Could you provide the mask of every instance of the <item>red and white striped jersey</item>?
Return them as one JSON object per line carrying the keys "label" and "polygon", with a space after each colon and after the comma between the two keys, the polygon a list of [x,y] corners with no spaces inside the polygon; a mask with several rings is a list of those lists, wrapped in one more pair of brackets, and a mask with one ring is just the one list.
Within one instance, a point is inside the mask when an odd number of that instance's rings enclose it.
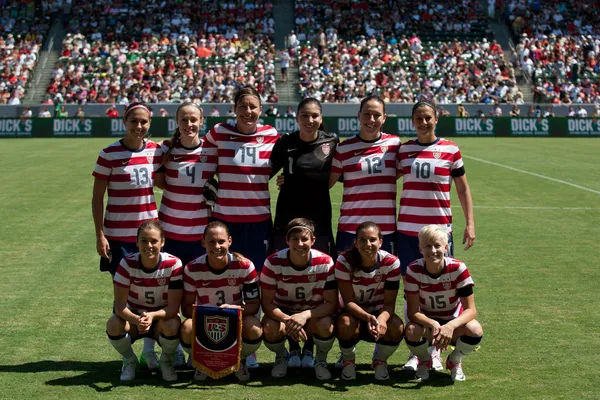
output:
{"label": "red and white striped jersey", "polygon": [[340,143],[336,148],[336,152],[332,164],[331,172],[343,174],[344,183],[343,198],[340,210],[340,216],[338,226],[339,231],[354,233],[359,225],[366,221],[372,221],[378,224],[384,236],[395,232],[396,207],[396,157],[401,140],[396,136],[383,133],[377,141],[364,141],[358,135]]}
{"label": "red and white striped jersey", "polygon": [[[202,139],[200,145],[192,149],[188,149],[177,143],[173,148],[165,165],[165,178],[166,182],[159,212],[159,218],[163,226],[165,237],[182,241],[197,241],[202,240],[204,230],[209,221],[209,208],[206,204],[203,194],[204,183],[215,174],[217,166],[217,147]],[[163,147],[164,152],[168,151],[169,142],[164,142]]]}
{"label": "red and white striped jersey", "polygon": [[147,139],[141,150],[133,151],[125,147],[121,140],[103,149],[100,153],[92,175],[96,178],[108,181],[108,200],[104,220],[104,233],[107,239],[124,242],[135,243],[136,239],[137,229],[141,223],[149,219],[157,219],[158,215],[156,207],[153,189],[155,173],[161,165],[162,149],[157,144]]}
{"label": "red and white striped jersey", "polygon": [[[200,305],[215,306],[219,306],[223,304],[238,305],[242,305],[244,298],[258,298],[258,275],[252,262],[248,259],[241,259],[230,253],[228,266],[223,271],[214,271],[207,263],[207,254],[201,256],[186,265],[184,269],[184,290],[187,292],[196,292],[196,304]],[[247,290],[249,285],[255,285],[256,296],[247,296],[251,294],[243,289],[245,285]]]}
{"label": "red and white striped jersey", "polygon": [[268,183],[271,171],[270,156],[273,147],[280,135],[273,127],[269,126],[258,125],[256,133],[249,135],[238,132],[235,126],[224,124],[216,124],[206,136],[206,140],[218,147],[218,170],[219,188],[213,216],[217,219],[229,222],[260,222],[271,218],[270,207],[270,196]]}
{"label": "red and white striped jersey", "polygon": [[397,257],[381,249],[378,252],[378,264],[369,270],[357,269],[353,270],[343,255],[338,256],[335,266],[335,277],[338,281],[352,284],[354,295],[354,301],[366,311],[370,313],[381,310],[384,304],[384,292],[386,283],[393,286],[398,287],[400,280],[400,262]]}
{"label": "red and white striped jersey", "polygon": [[144,269],[139,261],[140,253],[134,253],[123,258],[117,268],[114,278],[114,284],[130,289],[127,302],[127,307],[131,310],[136,313],[146,312],[159,310],[167,306],[168,300],[168,291],[169,287],[174,288],[181,287],[183,275],[183,268],[180,260],[176,257],[168,253],[160,253],[160,264],[154,269],[149,271]]}
{"label": "red and white striped jersey", "polygon": [[428,317],[443,320],[450,320],[456,318],[464,311],[457,290],[475,285],[464,263],[453,258],[444,257],[445,267],[442,273],[438,277],[433,277],[426,271],[425,262],[423,258],[414,261],[408,266],[405,281],[405,295],[411,295],[418,294],[420,298],[420,311]]}
{"label": "red and white striped jersey", "polygon": [[450,232],[452,228],[452,214],[450,206],[452,175],[452,171],[461,169],[463,165],[461,154],[456,144],[445,139],[441,138],[430,144],[422,145],[415,140],[411,140],[403,144],[399,149],[398,156],[399,167],[403,173],[403,186],[398,217],[397,230],[405,235],[417,236],[421,228],[430,224],[445,225]]}
{"label": "red and white striped jersey", "polygon": [[275,291],[274,304],[282,309],[297,312],[315,308],[324,302],[323,291],[337,288],[335,278],[332,257],[315,249],[311,249],[308,265],[300,270],[293,267],[288,258],[289,249],[283,249],[273,254],[266,259],[260,275],[261,290],[270,290]]}

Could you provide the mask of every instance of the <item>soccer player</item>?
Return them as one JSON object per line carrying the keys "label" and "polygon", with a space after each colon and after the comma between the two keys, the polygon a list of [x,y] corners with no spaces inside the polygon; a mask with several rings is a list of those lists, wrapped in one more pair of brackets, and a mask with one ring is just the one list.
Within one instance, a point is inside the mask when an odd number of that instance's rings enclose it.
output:
{"label": "soccer player", "polygon": [[342,176],[344,188],[336,239],[336,246],[339,253],[351,247],[355,238],[354,233],[361,223],[370,220],[379,225],[383,235],[383,249],[388,252],[395,253],[394,249],[396,240],[395,220],[396,216],[396,157],[400,143],[398,136],[382,133],[381,129],[386,119],[384,100],[376,96],[367,96],[361,102],[358,116],[360,124],[360,133],[356,136],[340,143],[337,147],[333,161],[329,181],[330,189]]}
{"label": "soccer player", "polygon": [[272,240],[272,249],[276,251],[287,248],[286,239],[288,223],[295,218],[305,218],[314,222],[316,239],[314,248],[330,255],[335,253],[331,221],[332,221],[331,202],[328,183],[332,160],[339,140],[335,134],[326,132],[322,122],[322,108],[320,102],[314,98],[306,98],[299,103],[296,118],[299,130],[286,135],[282,135],[273,148],[271,155],[272,170],[271,176],[276,175],[282,168],[284,178],[277,201]]}
{"label": "soccer player", "polygon": [[445,349],[451,344],[455,344],[455,349],[446,359],[446,368],[450,370],[453,381],[462,381],[466,379],[462,369],[462,359],[476,348],[483,336],[483,331],[479,322],[475,320],[476,312],[473,290],[474,283],[465,264],[458,260],[445,256],[448,250],[448,233],[445,227],[438,225],[428,225],[421,229],[418,236],[420,250],[423,256],[409,265],[405,279],[405,292],[410,322],[406,329],[406,343],[420,361],[415,377],[420,380],[428,380],[431,367],[431,357],[428,350],[430,344],[439,349]]}
{"label": "soccer player", "polygon": [[[255,315],[258,311],[260,304],[258,276],[252,261],[239,254],[229,252],[232,240],[227,226],[219,221],[212,221],[206,227],[202,242],[206,250],[206,254],[194,260],[184,267],[184,292],[182,304],[182,313],[187,318],[182,325],[181,332],[181,340],[183,348],[190,354],[192,341],[194,340],[192,315],[194,304],[220,307],[225,308],[242,308],[243,323],[242,330],[242,358],[239,370],[235,373],[237,378],[242,382],[247,381],[250,377],[246,363],[246,357],[255,352],[260,346],[262,338],[262,328],[259,320]],[[201,381],[205,380],[207,376],[199,371],[195,371],[194,380]]]}
{"label": "soccer player", "polygon": [[372,365],[375,370],[375,380],[389,380],[387,360],[397,348],[403,337],[404,326],[402,320],[395,312],[395,306],[400,280],[400,263],[397,257],[382,249],[383,235],[378,225],[369,220],[360,224],[356,231],[356,238],[351,248],[340,255],[335,265],[335,275],[343,302],[343,310],[336,322],[336,329],[343,361],[341,377],[345,380],[356,380],[355,352],[357,344],[361,339],[377,343]]}
{"label": "soccer player", "polygon": [[[449,237],[448,255],[453,257],[452,214],[450,206],[451,186],[454,182],[466,221],[466,225],[463,236],[466,251],[473,245],[475,238],[474,218],[472,200],[461,154],[456,144],[450,141],[436,136],[435,130],[438,120],[438,113],[435,105],[427,101],[420,101],[412,108],[412,120],[417,133],[417,139],[409,140],[400,147],[398,154],[398,173],[403,176],[403,187],[397,223],[397,247],[402,269],[402,275],[406,275],[406,267],[413,261],[421,257],[417,236],[420,229],[429,224],[440,224],[448,227]],[[443,369],[440,354],[436,349],[432,349],[433,367],[437,370]],[[403,367],[407,370],[416,370],[419,361],[412,353]]]}
{"label": "soccer player", "polygon": [[[126,255],[137,252],[136,240],[136,232],[141,223],[149,219],[154,219],[158,217],[153,190],[155,173],[161,165],[162,151],[159,145],[145,138],[150,126],[151,117],[150,111],[145,104],[134,102],[125,109],[123,120],[127,131],[123,138],[100,151],[93,174],[94,178],[92,205],[92,212],[96,234],[96,250],[101,257],[100,271],[109,271],[113,276],[121,260]],[[158,369],[158,359],[154,351],[155,345],[153,338],[145,338],[144,347],[140,361],[151,369]],[[108,199],[105,213],[104,206],[104,196],[108,190]]]}
{"label": "soccer player", "polygon": [[299,349],[290,351],[289,360],[286,360],[285,339],[287,335],[297,343],[312,337],[316,347],[316,363],[314,367],[317,379],[326,380],[331,378],[326,361],[327,355],[333,344],[334,338],[333,315],[337,308],[337,285],[335,278],[332,258],[327,254],[312,248],[316,240],[314,223],[304,218],[296,218],[289,222],[286,231],[288,248],[279,251],[266,259],[260,277],[262,305],[265,315],[262,321],[265,345],[276,354],[276,361],[271,373],[273,377],[280,378],[286,375],[288,366],[303,366],[308,367],[313,364],[312,351],[305,351],[301,361]]}
{"label": "soccer player", "polygon": [[164,188],[159,215],[165,231],[165,246],[164,251],[179,257],[184,265],[204,254],[205,250],[201,242],[204,230],[208,223],[210,210],[203,195],[203,189],[206,181],[214,175],[217,167],[217,148],[211,143],[201,139],[198,134],[204,120],[202,108],[194,103],[187,102],[179,106],[176,112],[177,128],[172,138],[163,143],[164,164],[156,178],[156,185]]}
{"label": "soccer player", "polygon": [[178,332],[181,324],[178,313],[181,302],[183,283],[182,277],[183,271],[181,260],[171,255],[160,251],[164,243],[163,231],[159,221],[149,220],[140,225],[137,231],[137,244],[139,251],[126,256],[121,260],[114,276],[114,313],[107,322],[106,330],[110,343],[123,357],[121,381],[132,381],[135,377],[137,358],[132,348],[132,343],[139,338],[150,337],[158,341],[162,348],[160,360],[160,370],[165,381],[177,381],[177,375],[173,367],[173,357],[179,342]]}
{"label": "soccer player", "polygon": [[206,140],[218,148],[218,167],[217,171],[219,183],[218,193],[212,217],[225,223],[231,233],[234,245],[233,249],[247,256],[260,270],[268,252],[272,225],[270,209],[270,196],[268,184],[271,171],[270,155],[279,134],[273,127],[259,124],[262,107],[259,93],[252,87],[245,87],[237,92],[234,99],[236,118],[236,125],[220,123],[214,126],[206,136]]}

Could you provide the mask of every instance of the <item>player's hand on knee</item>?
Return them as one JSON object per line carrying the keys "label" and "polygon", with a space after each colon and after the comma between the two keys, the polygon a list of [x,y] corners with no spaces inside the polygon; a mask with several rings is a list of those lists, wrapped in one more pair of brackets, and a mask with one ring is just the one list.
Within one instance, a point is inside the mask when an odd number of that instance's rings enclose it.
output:
{"label": "player's hand on knee", "polygon": [[367,322],[367,325],[369,330],[369,334],[375,338],[376,339],[380,338],[379,337],[379,322],[375,316],[371,314],[369,314],[369,318]]}

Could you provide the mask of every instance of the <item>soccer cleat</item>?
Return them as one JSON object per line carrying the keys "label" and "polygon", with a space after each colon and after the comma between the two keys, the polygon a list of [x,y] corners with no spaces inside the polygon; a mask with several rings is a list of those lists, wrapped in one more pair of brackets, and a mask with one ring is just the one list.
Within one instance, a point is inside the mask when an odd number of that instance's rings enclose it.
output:
{"label": "soccer cleat", "polygon": [[313,353],[310,351],[304,351],[301,364],[302,368],[314,368],[315,364]]}
{"label": "soccer cleat", "polygon": [[185,353],[181,350],[175,351],[173,363],[174,368],[179,369],[183,369],[187,367],[186,359],[185,358]]}
{"label": "soccer cleat", "polygon": [[243,360],[241,360],[240,364],[240,368],[235,372],[235,376],[237,377],[240,382],[245,382],[249,380],[250,376],[249,371],[247,365],[247,359]]}
{"label": "soccer cleat", "polygon": [[162,375],[163,380],[168,382],[172,382],[177,380],[177,374],[174,367],[174,355],[167,355],[164,353],[162,353],[160,359],[159,364]]}
{"label": "soccer cleat", "polygon": [[207,377],[208,376],[204,373],[198,370],[195,370],[194,376],[193,379],[195,381],[205,381]]}
{"label": "soccer cleat", "polygon": [[417,371],[417,369],[419,365],[419,360],[417,356],[411,354],[406,362],[403,367],[403,370],[408,371]]}
{"label": "soccer cleat", "polygon": [[320,380],[327,380],[331,379],[331,374],[329,370],[328,371],[327,363],[324,361],[318,361],[314,366],[315,374],[317,379]]}
{"label": "soccer cleat", "polygon": [[296,350],[290,352],[288,358],[287,363],[287,367],[290,368],[299,368],[302,366],[302,362],[300,356],[300,351]]}
{"label": "soccer cleat", "polygon": [[122,369],[120,377],[120,380],[124,382],[131,381],[135,379],[136,370],[137,364],[137,358],[127,359],[123,359]]}
{"label": "soccer cleat", "polygon": [[344,380],[355,380],[356,378],[356,371],[355,360],[346,360],[348,361],[344,361],[342,370],[341,374],[341,378]]}
{"label": "soccer cleat", "polygon": [[415,378],[420,381],[423,381],[429,379],[430,375],[429,376],[429,371],[432,367],[432,363],[430,359],[429,361],[422,361],[420,362],[416,371]]}
{"label": "soccer cleat", "polygon": [[446,360],[446,369],[450,370],[451,372],[451,377],[453,381],[465,381],[466,377],[462,369],[462,364],[460,363],[456,364],[451,361],[449,357]]}
{"label": "soccer cleat", "polygon": [[158,357],[157,353],[155,351],[152,351],[148,352],[144,352],[140,357],[140,361],[139,359],[140,366],[148,368],[150,370],[155,370],[159,368],[159,364]]}
{"label": "soccer cleat", "polygon": [[335,364],[335,367],[336,369],[343,368],[344,364],[343,354],[340,351],[338,359]]}
{"label": "soccer cleat", "polygon": [[271,372],[271,376],[275,378],[281,378],[286,376],[287,372],[287,360],[284,358],[277,358],[275,362]]}
{"label": "soccer cleat", "polygon": [[246,360],[246,367],[249,369],[255,369],[260,367],[260,365],[257,360],[256,355],[256,353],[253,353],[247,357]]}
{"label": "soccer cleat", "polygon": [[380,381],[384,381],[389,379],[389,374],[387,366],[387,362],[379,360],[374,360],[373,363],[375,371],[374,376],[376,380]]}
{"label": "soccer cleat", "polygon": [[441,354],[441,351],[434,347],[432,353],[431,351],[432,369],[436,371],[441,371],[443,370]]}

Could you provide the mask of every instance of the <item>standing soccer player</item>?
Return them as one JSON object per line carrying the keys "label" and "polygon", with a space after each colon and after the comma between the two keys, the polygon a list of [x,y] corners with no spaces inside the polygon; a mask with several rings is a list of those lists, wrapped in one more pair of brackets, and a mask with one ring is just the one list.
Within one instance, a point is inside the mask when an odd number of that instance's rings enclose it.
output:
{"label": "standing soccer player", "polygon": [[[100,151],[93,174],[94,180],[92,203],[92,213],[95,227],[97,252],[101,256],[100,271],[109,271],[113,276],[121,260],[126,255],[137,252],[136,239],[136,232],[141,223],[149,219],[154,219],[158,217],[153,190],[155,173],[161,165],[162,151],[159,145],[145,138],[150,126],[151,113],[145,104],[134,102],[126,108],[123,118],[127,132],[123,138]],[[158,358],[154,351],[155,343],[153,339],[147,337],[144,341],[144,350],[140,361],[151,369],[158,369]],[[108,190],[108,197],[106,212],[104,208],[104,195]]]}
{"label": "standing soccer player", "polygon": [[379,225],[367,220],[358,226],[353,247],[343,253],[338,257],[335,267],[335,275],[343,302],[343,310],[336,323],[337,335],[342,355],[342,368],[341,377],[345,380],[356,380],[355,352],[357,343],[361,340],[377,342],[372,366],[375,370],[375,380],[389,380],[387,360],[397,348],[403,337],[404,326],[402,320],[395,312],[395,305],[400,282],[400,267],[398,258],[382,249],[383,237]]}
{"label": "standing soccer player", "polygon": [[462,369],[462,359],[476,348],[483,336],[483,331],[479,322],[475,320],[476,312],[473,290],[474,283],[465,264],[460,261],[444,255],[448,252],[448,233],[445,227],[438,225],[429,225],[421,229],[418,236],[419,246],[423,256],[408,266],[405,282],[405,291],[410,322],[406,329],[406,342],[414,354],[419,357],[419,364],[416,375],[416,379],[423,380],[429,379],[429,371],[432,367],[431,357],[428,350],[430,344],[439,349],[445,349],[451,344],[455,344],[455,349],[446,359],[446,368],[451,371],[451,376],[454,381],[462,381],[466,379]]}
{"label": "standing soccer player", "polygon": [[137,231],[137,244],[139,252],[128,255],[121,260],[114,276],[114,313],[107,322],[106,330],[110,343],[124,357],[120,381],[132,381],[135,377],[137,358],[132,348],[132,344],[136,339],[148,337],[158,340],[162,348],[160,367],[163,379],[167,381],[177,381],[177,375],[173,367],[173,358],[179,342],[178,332],[181,323],[178,314],[181,301],[183,284],[182,275],[183,271],[181,261],[176,257],[159,251],[164,244],[163,231],[159,221],[150,220],[141,224]]}
{"label": "standing soccer player", "polygon": [[266,258],[260,278],[262,303],[265,315],[262,321],[265,345],[276,354],[276,361],[271,373],[273,377],[280,378],[286,376],[288,366],[302,366],[309,367],[313,365],[312,349],[305,351],[301,361],[300,351],[291,349],[288,362],[285,353],[285,337],[290,337],[294,342],[305,341],[312,337],[317,349],[314,367],[317,379],[326,380],[331,378],[326,361],[327,355],[333,344],[334,338],[333,316],[337,308],[337,284],[335,280],[332,258],[327,254],[312,248],[316,240],[314,223],[304,218],[296,218],[289,222],[286,230],[288,247]]}
{"label": "standing soccer player", "polygon": [[[421,258],[417,236],[420,230],[428,224],[438,224],[446,226],[449,232],[448,256],[452,257],[454,252],[452,233],[452,214],[450,206],[451,186],[454,181],[466,222],[463,238],[466,251],[473,245],[475,238],[474,218],[472,200],[463,162],[458,146],[453,142],[436,136],[435,130],[438,120],[437,109],[434,104],[427,101],[420,101],[412,108],[412,119],[418,137],[403,144],[398,151],[399,174],[403,175],[403,187],[399,210],[397,225],[398,255],[401,261],[402,275],[406,275],[406,268],[412,261]],[[437,349],[432,349],[433,368],[437,370],[442,370],[441,357]],[[404,366],[408,370],[417,370],[419,360],[412,353]]]}
{"label": "standing soccer player", "polygon": [[233,239],[233,249],[245,255],[260,269],[268,251],[272,225],[270,207],[270,196],[268,183],[271,171],[270,155],[279,134],[273,127],[259,124],[262,107],[259,93],[253,87],[245,87],[237,92],[234,100],[236,116],[236,124],[232,125],[220,123],[214,126],[206,136],[206,140],[218,148],[218,166],[217,171],[219,182],[218,193],[213,214],[214,218],[224,222],[228,227]]}
{"label": "standing soccer player", "polygon": [[356,136],[340,143],[337,147],[332,166],[329,182],[330,189],[342,176],[344,187],[336,240],[336,246],[339,253],[351,247],[354,240],[356,228],[363,222],[369,220],[374,222],[382,229],[383,241],[382,249],[393,254],[396,240],[395,220],[396,216],[396,181],[397,177],[396,160],[400,139],[396,136],[380,132],[386,118],[384,101],[376,96],[368,96],[361,101],[358,117],[360,124],[360,133]]}
{"label": "standing soccer player", "polygon": [[283,183],[280,187],[276,209],[272,239],[272,250],[277,251],[287,248],[286,238],[287,234],[286,228],[289,222],[296,218],[305,218],[314,222],[316,239],[314,248],[330,255],[335,253],[334,242],[331,223],[332,219],[331,202],[328,183],[332,160],[339,140],[335,134],[326,132],[322,123],[322,108],[320,102],[313,98],[306,98],[299,103],[296,118],[299,130],[286,135],[282,135],[275,145],[271,157],[272,168],[271,177],[283,169]]}
{"label": "standing soccer player", "polygon": [[[203,244],[206,249],[206,254],[186,265],[184,269],[184,294],[182,304],[182,313],[187,318],[181,326],[181,339],[183,348],[190,354],[192,343],[194,339],[192,317],[194,304],[242,309],[242,347],[240,368],[235,374],[240,381],[247,381],[250,377],[246,363],[246,358],[260,347],[262,336],[262,330],[260,322],[255,315],[258,311],[260,303],[258,276],[252,262],[238,253],[230,253],[229,249],[233,241],[226,225],[218,221],[212,221],[206,227],[203,239]],[[208,376],[197,370],[193,380],[202,381]]]}

